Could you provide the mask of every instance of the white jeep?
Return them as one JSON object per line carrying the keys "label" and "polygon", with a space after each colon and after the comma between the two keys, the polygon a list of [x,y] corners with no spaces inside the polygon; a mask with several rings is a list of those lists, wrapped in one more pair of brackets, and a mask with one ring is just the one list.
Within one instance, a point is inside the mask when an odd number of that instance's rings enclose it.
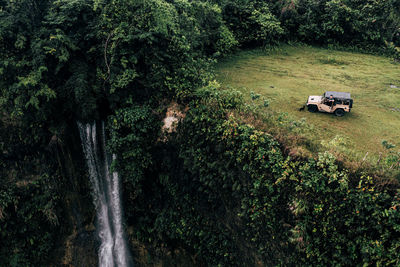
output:
{"label": "white jeep", "polygon": [[327,91],[321,96],[309,96],[308,100],[306,104],[308,111],[313,112],[317,112],[317,111],[321,112],[334,113],[335,115],[340,117],[345,115],[346,112],[350,112],[353,105],[353,100],[350,95],[350,93],[343,92]]}

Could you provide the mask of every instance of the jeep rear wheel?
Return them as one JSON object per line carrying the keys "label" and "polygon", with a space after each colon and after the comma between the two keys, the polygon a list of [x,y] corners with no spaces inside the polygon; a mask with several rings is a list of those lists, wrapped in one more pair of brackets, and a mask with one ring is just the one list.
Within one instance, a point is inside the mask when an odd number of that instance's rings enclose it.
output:
{"label": "jeep rear wheel", "polygon": [[345,111],[342,109],[336,109],[334,113],[336,116],[341,117],[345,115]]}
{"label": "jeep rear wheel", "polygon": [[308,111],[311,112],[317,112],[318,111],[318,107],[315,105],[308,105]]}

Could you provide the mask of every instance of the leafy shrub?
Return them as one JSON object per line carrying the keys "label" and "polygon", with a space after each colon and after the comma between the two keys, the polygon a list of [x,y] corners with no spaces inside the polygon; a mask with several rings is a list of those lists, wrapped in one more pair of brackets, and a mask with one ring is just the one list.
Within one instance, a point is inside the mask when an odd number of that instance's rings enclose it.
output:
{"label": "leafy shrub", "polygon": [[249,46],[247,45],[274,43],[283,33],[280,23],[271,12],[266,1],[261,1],[236,0],[232,1],[225,1],[223,8],[223,15],[224,19],[227,23],[228,28],[232,31],[237,41],[242,45]]}

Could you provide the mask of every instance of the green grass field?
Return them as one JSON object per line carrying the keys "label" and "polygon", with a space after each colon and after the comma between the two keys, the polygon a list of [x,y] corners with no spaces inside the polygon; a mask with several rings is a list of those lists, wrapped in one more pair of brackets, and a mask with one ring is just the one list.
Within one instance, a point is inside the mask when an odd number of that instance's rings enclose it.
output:
{"label": "green grass field", "polygon": [[[305,118],[306,122],[313,125],[312,136],[316,143],[328,142],[338,135],[345,137],[349,140],[349,147],[357,151],[360,157],[367,152],[373,157],[385,151],[381,143],[384,139],[396,145],[396,151],[400,146],[400,64],[395,64],[390,58],[310,47],[300,47],[284,46],[272,51],[265,51],[257,50],[241,52],[224,60],[217,65],[217,79],[225,89],[232,87],[242,92],[245,96],[246,101],[250,101],[250,91],[257,93],[270,100],[270,109],[281,112],[287,112],[296,119]],[[314,113],[298,110],[307,100],[308,95],[322,95],[324,91],[337,91],[350,92],[354,101],[353,109],[343,117],[336,117],[332,114]]]}

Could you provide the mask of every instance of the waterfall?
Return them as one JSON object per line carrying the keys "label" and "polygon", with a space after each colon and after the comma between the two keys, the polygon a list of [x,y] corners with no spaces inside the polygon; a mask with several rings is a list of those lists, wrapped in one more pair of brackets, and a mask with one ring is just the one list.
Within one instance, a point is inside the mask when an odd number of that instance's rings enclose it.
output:
{"label": "waterfall", "polygon": [[105,135],[104,122],[101,122],[101,128],[96,130],[96,122],[89,124],[83,124],[78,122],[81,140],[88,168],[92,190],[93,199],[97,214],[97,229],[101,244],[99,250],[99,267],[124,267],[133,265],[124,234],[122,223],[122,211],[120,195],[120,183],[118,173],[110,171],[111,162],[116,156],[112,154],[112,160],[105,148]]}

